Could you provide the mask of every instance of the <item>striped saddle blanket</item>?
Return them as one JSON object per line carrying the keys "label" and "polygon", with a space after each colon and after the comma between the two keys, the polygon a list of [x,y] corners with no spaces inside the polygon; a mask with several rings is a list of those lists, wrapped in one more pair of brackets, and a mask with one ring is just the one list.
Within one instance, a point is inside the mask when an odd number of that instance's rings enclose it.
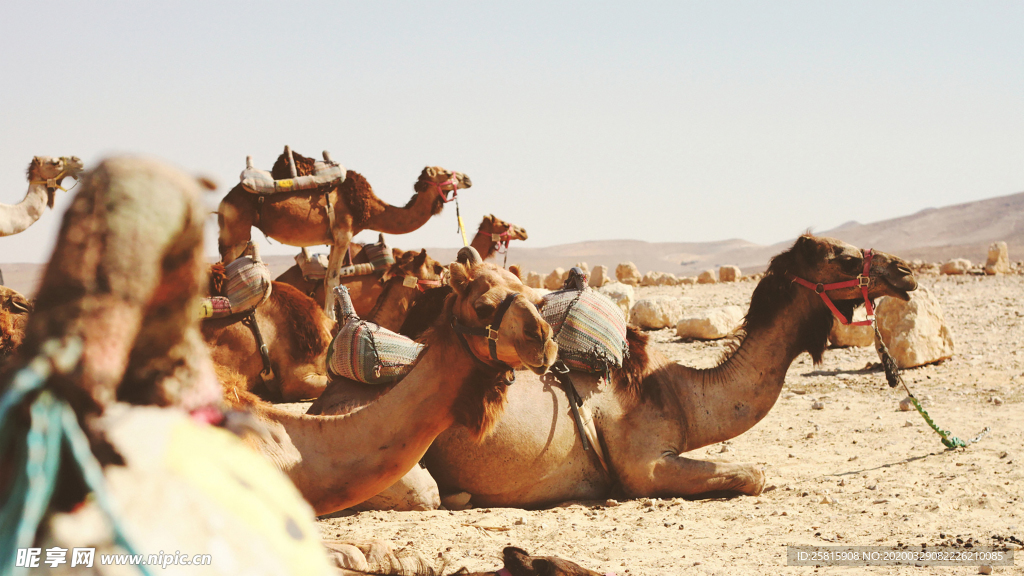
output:
{"label": "striped saddle blanket", "polygon": [[628,354],[625,318],[620,308],[606,296],[588,287],[586,276],[576,277],[571,272],[565,289],[547,294],[540,310],[542,316],[551,326],[558,349],[559,358],[571,369],[587,372],[604,372],[611,368],[620,368],[624,359]]}
{"label": "striped saddle blanket", "polygon": [[[395,263],[393,252],[381,234],[377,243],[363,245],[362,249],[370,261],[368,262],[340,267],[339,277],[359,276],[369,274],[388,267]],[[329,260],[329,255],[319,253],[311,255],[304,251],[295,257],[296,262],[299,266],[305,281],[321,280],[325,279]]]}
{"label": "striped saddle blanket", "polygon": [[424,346],[407,337],[360,319],[354,310],[346,287],[342,285],[334,289],[341,309],[342,326],[330,344],[326,363],[330,374],[369,384],[386,384],[399,380],[411,371]]}
{"label": "striped saddle blanket", "polygon": [[222,296],[215,296],[203,299],[200,315],[201,318],[220,318],[253,310],[271,295],[271,277],[269,269],[260,259],[253,249],[249,254],[245,254],[225,266],[226,279],[224,284]]}

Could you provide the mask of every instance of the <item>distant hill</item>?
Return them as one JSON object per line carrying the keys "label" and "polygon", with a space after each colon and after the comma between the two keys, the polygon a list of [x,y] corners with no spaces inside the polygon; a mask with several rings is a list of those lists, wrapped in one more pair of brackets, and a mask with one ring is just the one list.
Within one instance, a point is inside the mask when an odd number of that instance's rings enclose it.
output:
{"label": "distant hill", "polygon": [[[1008,243],[1011,260],[1024,260],[1024,192],[1010,195],[939,208],[928,208],[911,215],[868,224],[849,222],[817,234],[835,237],[864,248],[871,247],[898,255],[908,260],[919,259],[936,263],[961,256],[976,262],[985,260],[989,243],[1002,240]],[[680,275],[695,275],[702,270],[728,264],[737,265],[746,273],[763,271],[770,257],[792,243],[793,239],[767,246],[736,239],[710,242],[651,243],[638,240],[609,240],[589,241],[539,248],[529,247],[529,242],[512,242],[508,263],[520,263],[525,270],[534,270],[545,274],[557,267],[568,268],[583,260],[592,267],[604,264],[611,270],[620,262],[633,261],[642,272],[653,271],[671,272]],[[43,267],[38,264],[1,264],[6,284],[27,294],[33,294]],[[293,256],[267,256],[267,261],[275,276],[294,264]],[[452,261],[458,248],[428,248],[428,254],[442,262]],[[393,239],[395,245],[406,248],[398,237]]]}

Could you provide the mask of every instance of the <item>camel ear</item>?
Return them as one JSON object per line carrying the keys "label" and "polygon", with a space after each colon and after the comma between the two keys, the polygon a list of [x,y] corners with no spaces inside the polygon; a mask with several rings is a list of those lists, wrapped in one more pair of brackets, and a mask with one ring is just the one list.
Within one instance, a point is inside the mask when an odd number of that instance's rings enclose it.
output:
{"label": "camel ear", "polygon": [[459,262],[454,262],[449,265],[449,284],[458,295],[464,296],[470,281],[468,268]]}
{"label": "camel ear", "polygon": [[421,174],[421,178],[423,177],[432,178],[436,177],[437,173],[437,169],[434,167],[425,167]]}
{"label": "camel ear", "polygon": [[508,267],[508,271],[513,274],[522,281],[522,275],[520,267],[518,264],[513,264]]}
{"label": "camel ear", "polygon": [[427,257],[427,253],[424,248],[413,260],[413,265],[418,268],[422,266],[426,261]]}
{"label": "camel ear", "polygon": [[806,264],[814,264],[820,262],[825,256],[825,250],[815,238],[805,233],[797,239],[795,246],[795,251]]}

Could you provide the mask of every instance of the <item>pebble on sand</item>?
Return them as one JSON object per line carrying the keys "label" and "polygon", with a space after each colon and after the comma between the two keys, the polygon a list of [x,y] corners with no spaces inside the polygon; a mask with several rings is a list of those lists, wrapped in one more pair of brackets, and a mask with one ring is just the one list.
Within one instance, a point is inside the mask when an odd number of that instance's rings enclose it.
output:
{"label": "pebble on sand", "polygon": [[899,403],[899,411],[911,411],[915,409],[913,405],[912,400],[909,396],[902,399]]}
{"label": "pebble on sand", "polygon": [[821,410],[825,407],[823,403],[819,401],[816,401],[812,403],[811,408],[814,410]]}

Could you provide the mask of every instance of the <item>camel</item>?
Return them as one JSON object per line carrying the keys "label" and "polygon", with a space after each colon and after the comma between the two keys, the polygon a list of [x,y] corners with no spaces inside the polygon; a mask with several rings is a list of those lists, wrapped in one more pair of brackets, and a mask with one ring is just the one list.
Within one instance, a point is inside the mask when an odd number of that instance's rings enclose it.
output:
{"label": "camel", "polygon": [[[628,334],[630,353],[622,369],[612,370],[610,382],[596,374],[572,373],[572,380],[585,402],[583,410],[588,439],[599,449],[585,452],[569,411],[566,394],[552,375],[525,375],[508,392],[508,406],[491,435],[477,443],[472,432],[456,426],[438,436],[424,460],[443,493],[469,492],[475,506],[543,507],[559,501],[603,499],[617,493],[629,497],[693,497],[719,491],[758,495],[766,482],[763,469],[751,464],[702,461],[686,457],[684,453],[738,436],[764,418],[779,397],[788,367],[800,353],[809,352],[815,362],[820,362],[833,319],[829,309],[815,291],[796,284],[794,276],[823,284],[854,279],[861,273],[865,258],[861,250],[837,240],[804,235],[790,249],[774,257],[753,294],[740,344],[713,369],[699,370],[667,360],[632,326]],[[886,295],[906,300],[918,283],[904,260],[876,251],[870,261],[868,296],[873,299]],[[858,288],[845,288],[827,293],[847,318],[862,295]],[[530,462],[530,466],[520,469],[507,466],[508,462]]]}
{"label": "camel", "polygon": [[[107,573],[99,564],[100,554],[113,553],[116,547],[158,561],[158,552],[198,554],[214,560],[201,571],[213,574],[330,574],[311,509],[285,477],[248,449],[229,431],[206,423],[224,423],[229,430],[245,420],[218,409],[223,391],[201,338],[196,314],[205,281],[202,234],[205,217],[197,180],[155,161],[123,157],[105,160],[83,178],[83,185],[64,217],[57,245],[46,269],[18,359],[12,365],[14,380],[0,383],[3,396],[0,430],[0,494],[5,494],[3,516],[20,527],[16,540],[0,541],[0,557],[10,562],[19,547],[95,548],[93,569],[75,568],[85,574]],[[33,443],[31,462],[26,466],[26,445]],[[38,492],[53,477],[56,489]]]}
{"label": "camel", "polygon": [[[487,260],[500,253],[507,253],[509,240],[526,240],[529,236],[524,228],[504,221],[491,214],[483,218],[476,234],[470,244],[478,251],[483,259]],[[504,252],[499,251],[504,245]]]}
{"label": "camel", "polygon": [[32,309],[32,304],[28,299],[18,292],[5,286],[0,286],[0,367],[17,352],[24,338],[28,316]]}
{"label": "camel", "polygon": [[[261,375],[264,365],[253,331],[239,315],[226,318],[204,320],[201,326],[203,337],[210,348],[214,363],[231,369],[241,375],[246,383],[243,389],[255,392],[265,400],[292,402],[318,397],[328,384],[325,360],[335,324],[312,299],[291,285],[274,281],[269,299],[254,308],[254,319],[268,350],[272,374],[265,380]],[[388,279],[367,319],[387,328],[397,331],[411,302],[424,285],[440,285],[440,275],[444,268],[424,252],[418,253],[403,253],[395,264],[381,274]]]}
{"label": "camel", "polygon": [[[355,234],[367,229],[389,234],[405,234],[417,229],[442,210],[448,193],[471,187],[471,179],[464,174],[437,167],[425,167],[414,185],[415,195],[405,207],[398,207],[385,203],[375,195],[370,185],[362,175],[349,170],[344,181],[331,188],[261,195],[248,192],[239,183],[221,201],[218,211],[218,220],[220,227],[219,248],[223,263],[236,259],[251,237],[251,227],[256,226],[267,236],[285,244],[302,247],[326,244],[331,245],[328,269],[324,282],[325,290],[324,308],[330,318],[334,319],[334,296],[332,290],[339,282],[339,273],[346,250]],[[275,179],[287,179],[293,174],[287,154],[281,154],[271,172]],[[312,173],[313,160],[294,153],[295,172],[300,176]]]}
{"label": "camel", "polygon": [[53,209],[56,189],[63,189],[62,182],[66,177],[78,178],[83,166],[82,162],[76,156],[55,158],[47,156],[36,156],[28,166],[27,175],[29,182],[28,190],[23,200],[15,205],[0,204],[0,236],[7,236],[23,232],[38,220],[44,212],[46,207]]}
{"label": "camel", "polygon": [[[456,422],[466,427],[476,439],[485,436],[501,410],[509,381],[527,372],[511,369],[524,367],[543,374],[556,358],[557,347],[551,339],[551,329],[534,308],[539,299],[513,274],[481,260],[473,248],[462,249],[466,263],[456,262],[449,265],[451,293],[434,325],[418,340],[426,346],[412,370],[380,398],[354,413],[338,416],[294,415],[260,402],[254,406],[256,414],[269,427],[270,437],[250,438],[250,444],[286,473],[319,515],[338,511],[368,499],[395,482],[416,465],[435,437]],[[458,331],[465,327],[488,335],[483,327],[491,324],[500,311],[505,311],[498,326],[491,326],[498,340]],[[253,396],[242,393],[243,403]],[[230,401],[233,395],[229,389],[225,396]]]}

